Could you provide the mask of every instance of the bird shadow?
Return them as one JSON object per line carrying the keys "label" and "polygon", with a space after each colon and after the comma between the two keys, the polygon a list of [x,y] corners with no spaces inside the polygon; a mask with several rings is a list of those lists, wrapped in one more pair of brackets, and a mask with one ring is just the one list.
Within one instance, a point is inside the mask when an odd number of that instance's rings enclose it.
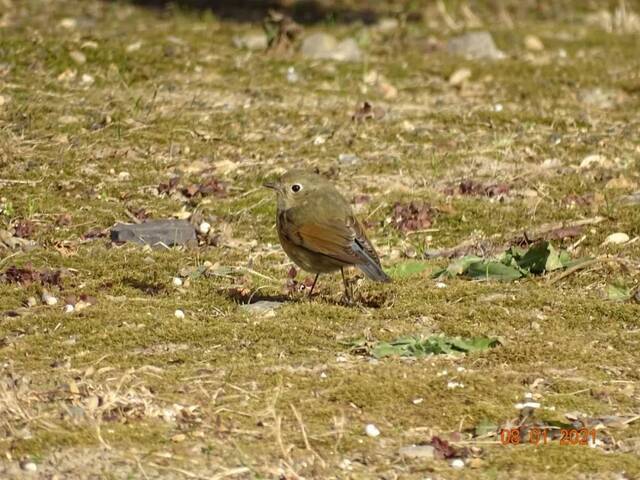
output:
{"label": "bird shadow", "polygon": [[254,291],[235,289],[233,288],[225,290],[224,294],[230,300],[239,305],[247,305],[254,304],[258,302],[272,302],[294,304],[319,304],[352,308],[365,308],[376,309],[383,308],[387,303],[387,297],[381,294],[367,295],[357,295],[352,299],[348,299],[344,296],[337,298],[337,296],[320,293],[316,293],[310,297],[306,294],[264,294]]}

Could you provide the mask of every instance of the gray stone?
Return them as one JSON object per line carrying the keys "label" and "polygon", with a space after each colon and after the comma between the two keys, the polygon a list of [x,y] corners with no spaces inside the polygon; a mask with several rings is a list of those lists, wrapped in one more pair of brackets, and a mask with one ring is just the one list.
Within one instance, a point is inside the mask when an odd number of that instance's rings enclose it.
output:
{"label": "gray stone", "polygon": [[361,51],[354,39],[348,38],[339,42],[331,35],[324,33],[316,33],[307,37],[303,40],[300,52],[303,57],[310,59],[323,59],[341,61],[359,61],[362,57]]}
{"label": "gray stone", "polygon": [[268,44],[267,37],[264,33],[260,32],[252,32],[241,36],[234,36],[232,40],[233,44],[238,48],[245,49],[253,51],[257,51],[266,50]]}
{"label": "gray stone", "polygon": [[164,245],[169,246],[182,245],[196,242],[196,234],[194,226],[185,220],[179,220],[170,219],[166,220],[154,220],[138,224],[125,224],[117,223],[111,230],[111,240],[115,242],[131,242],[156,246]]}
{"label": "gray stone", "polygon": [[283,302],[261,300],[254,303],[245,304],[241,305],[242,309],[250,313],[265,316],[271,316],[275,314],[274,310],[282,306]]}
{"label": "gray stone", "polygon": [[360,159],[357,155],[353,154],[341,153],[343,154],[339,154],[338,159],[339,163],[346,166],[350,165],[354,165],[360,163]]}
{"label": "gray stone", "polygon": [[430,445],[413,445],[400,448],[399,452],[402,457],[409,458],[431,459],[435,459],[435,448]]}
{"label": "gray stone", "polygon": [[476,32],[469,32],[451,39],[447,43],[447,51],[452,54],[463,56],[472,59],[491,59],[496,60],[505,58],[505,54],[497,48],[490,33],[486,31],[478,31]]}

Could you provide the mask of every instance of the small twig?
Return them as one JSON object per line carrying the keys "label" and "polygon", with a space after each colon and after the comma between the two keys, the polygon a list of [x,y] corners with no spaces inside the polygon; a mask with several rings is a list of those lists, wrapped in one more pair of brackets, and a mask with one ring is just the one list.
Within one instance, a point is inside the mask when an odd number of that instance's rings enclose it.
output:
{"label": "small twig", "polygon": [[596,258],[579,264],[569,268],[568,269],[552,279],[550,279],[548,283],[551,285],[556,283],[561,280],[571,275],[576,272],[594,264],[599,262],[600,259]]}
{"label": "small twig", "polygon": [[19,251],[9,255],[3,259],[0,260],[0,265],[7,261],[11,258],[16,256],[24,252],[20,251]]}
{"label": "small twig", "polygon": [[232,213],[232,216],[238,216],[246,212],[250,211],[267,202],[271,200],[268,198],[264,198],[252,205],[241,209],[236,212]]}
{"label": "small twig", "polygon": [[188,478],[192,478],[206,480],[209,478],[207,477],[201,476],[189,471],[180,468],[167,466],[163,466],[153,462],[152,462],[147,464],[157,469],[164,470],[172,471],[178,473],[180,473]]}
{"label": "small twig", "polygon": [[247,267],[235,267],[239,270],[246,271],[246,272],[272,282],[277,284],[281,283],[279,281],[274,278],[265,275],[258,272]]}
{"label": "small twig", "polygon": [[301,414],[297,410],[294,405],[290,403],[289,405],[293,412],[295,417],[298,422],[306,449],[310,451],[313,455],[319,459],[323,468],[326,466],[324,459],[312,448],[308,439],[304,423]]}
{"label": "small twig", "polygon": [[135,216],[129,209],[125,209],[124,212],[129,219],[135,223],[137,224],[141,224],[143,222]]}
{"label": "small twig", "polygon": [[236,467],[238,468],[229,469],[224,472],[217,474],[213,476],[208,480],[220,480],[225,478],[250,472],[250,469],[247,467]]}
{"label": "small twig", "polygon": [[36,181],[28,180],[6,179],[4,179],[0,178],[0,183],[5,184],[21,184],[32,185],[36,185],[42,182],[44,180],[42,179]]}
{"label": "small twig", "polygon": [[591,391],[591,388],[585,388],[587,389],[583,389],[576,391],[568,393],[553,393],[550,395],[555,396],[571,396],[576,395],[582,393]]}
{"label": "small twig", "polygon": [[378,206],[369,213],[365,219],[366,220],[367,220],[373,216],[379,209],[386,205],[386,202],[381,202]]}

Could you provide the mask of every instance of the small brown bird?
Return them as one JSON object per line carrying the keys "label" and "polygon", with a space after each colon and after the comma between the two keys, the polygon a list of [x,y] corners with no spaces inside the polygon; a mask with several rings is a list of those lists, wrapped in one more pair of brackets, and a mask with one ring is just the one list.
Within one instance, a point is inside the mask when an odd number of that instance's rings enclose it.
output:
{"label": "small brown bird", "polygon": [[351,299],[344,273],[345,266],[356,266],[369,278],[378,282],[389,282],[390,278],[382,269],[377,253],[365,234],[363,227],[354,215],[348,202],[329,181],[320,175],[299,170],[291,170],[282,176],[278,181],[265,183],[265,187],[275,190],[277,194],[277,229],[281,245],[292,261],[302,269],[316,274],[309,296],[311,295],[320,274],[341,270],[346,296]]}

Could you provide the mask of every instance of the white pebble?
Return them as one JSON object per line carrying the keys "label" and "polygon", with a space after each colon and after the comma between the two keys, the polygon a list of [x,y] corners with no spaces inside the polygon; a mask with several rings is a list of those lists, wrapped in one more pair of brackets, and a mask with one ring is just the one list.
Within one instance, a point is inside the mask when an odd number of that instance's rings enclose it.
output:
{"label": "white pebble", "polygon": [[630,238],[626,233],[620,232],[615,232],[617,233],[610,234],[605,240],[602,245],[613,244],[622,244],[627,242],[631,239]]}
{"label": "white pebble", "polygon": [[42,301],[47,305],[52,306],[57,304],[58,303],[58,299],[54,296],[46,292],[42,294]]}
{"label": "white pebble", "polygon": [[176,318],[181,320],[185,318],[185,313],[180,309],[176,309],[174,313],[174,314]]}
{"label": "white pebble", "polygon": [[442,282],[436,282],[435,284],[436,288],[441,288],[439,289],[445,288],[447,287],[446,283]]}
{"label": "white pebble", "polygon": [[74,305],[68,304],[67,303],[64,307],[64,313],[73,313],[75,309]]}
{"label": "white pebble", "polygon": [[181,287],[183,284],[183,282],[181,278],[177,277],[173,277],[172,280],[172,285],[177,288]]}
{"label": "white pebble", "polygon": [[317,146],[320,145],[324,144],[326,141],[326,137],[322,136],[323,135],[319,135],[315,137],[313,141],[313,144]]}
{"label": "white pebble", "polygon": [[80,81],[86,85],[92,85],[95,80],[92,75],[87,74],[89,73],[84,73],[81,78]]}
{"label": "white pebble", "polygon": [[204,235],[206,235],[210,230],[211,226],[208,222],[204,221],[202,222],[201,222],[198,228],[199,232]]}
{"label": "white pebble", "polygon": [[77,22],[75,19],[71,18],[64,18],[59,22],[59,26],[63,28],[69,29],[73,29],[77,26]]}
{"label": "white pebble", "polygon": [[286,78],[289,83],[295,83],[299,81],[299,77],[295,69],[295,67],[291,66],[289,68],[288,66]]}
{"label": "white pebble", "polygon": [[453,459],[450,464],[452,468],[457,469],[463,469],[465,465],[464,461],[462,459],[456,458],[457,459]]}
{"label": "white pebble", "polygon": [[373,424],[367,424],[365,428],[365,432],[367,436],[372,437],[374,438],[379,436],[380,434],[380,430]]}
{"label": "white pebble", "polygon": [[494,105],[494,110],[495,112],[499,112],[503,111],[503,105],[499,103]]}
{"label": "white pebble", "polygon": [[20,467],[25,471],[33,473],[37,471],[37,466],[34,462],[30,461],[25,461],[20,463]]}
{"label": "white pebble", "polygon": [[449,381],[447,384],[447,388],[449,389],[464,388],[464,384],[459,382],[453,381]]}
{"label": "white pebble", "polygon": [[411,402],[415,405],[418,405],[422,403],[423,403],[424,399],[422,398],[416,398]]}
{"label": "white pebble", "polygon": [[528,402],[518,403],[513,406],[518,410],[521,410],[527,408],[536,409],[541,407],[539,406],[541,406],[539,402],[527,401]]}

